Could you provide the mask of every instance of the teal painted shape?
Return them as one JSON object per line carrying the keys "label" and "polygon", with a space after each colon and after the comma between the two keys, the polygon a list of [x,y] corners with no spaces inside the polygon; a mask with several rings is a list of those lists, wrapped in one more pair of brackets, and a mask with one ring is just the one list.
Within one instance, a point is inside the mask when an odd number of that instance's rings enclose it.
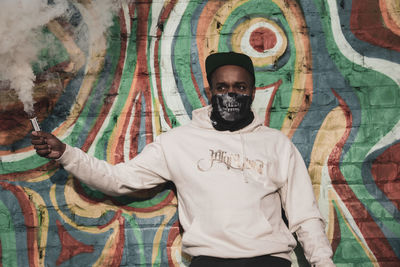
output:
{"label": "teal painted shape", "polygon": [[0,199],[0,229],[1,251],[1,260],[2,266],[8,267],[12,267],[17,266],[17,250],[14,225],[12,221],[11,216],[9,211],[2,201]]}

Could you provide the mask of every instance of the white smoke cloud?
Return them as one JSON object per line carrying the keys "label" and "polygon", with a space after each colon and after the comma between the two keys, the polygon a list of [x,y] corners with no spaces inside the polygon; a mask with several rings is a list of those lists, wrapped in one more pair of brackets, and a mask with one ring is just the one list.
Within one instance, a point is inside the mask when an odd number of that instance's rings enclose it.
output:
{"label": "white smoke cloud", "polygon": [[86,19],[85,22],[88,26],[91,43],[96,43],[104,34],[107,30],[113,23],[113,17],[121,7],[122,0],[93,0],[89,2],[84,4],[75,3],[80,11]]}
{"label": "white smoke cloud", "polygon": [[[33,90],[35,77],[31,65],[37,58],[37,54],[40,49],[46,45],[40,38],[40,31],[42,26],[46,25],[49,21],[66,13],[68,6],[68,1],[64,0],[0,0],[0,80],[6,81],[10,81],[10,87],[15,90],[19,98],[24,105],[24,110],[29,114],[33,114]],[[96,42],[106,31],[112,24],[112,17],[120,7],[120,0],[98,0],[86,1],[82,5],[78,0],[70,2],[76,5],[86,18],[85,22],[88,26],[91,43]]]}
{"label": "white smoke cloud", "polygon": [[47,0],[0,0],[0,80],[9,80],[11,88],[15,89],[19,98],[24,105],[24,110],[29,114],[33,113],[33,100],[32,96],[33,84],[35,77],[31,67],[31,62],[35,60],[37,53],[41,46],[38,41],[38,30],[44,25],[52,19],[61,15],[67,8],[66,2],[62,0],[54,0],[50,5]]}

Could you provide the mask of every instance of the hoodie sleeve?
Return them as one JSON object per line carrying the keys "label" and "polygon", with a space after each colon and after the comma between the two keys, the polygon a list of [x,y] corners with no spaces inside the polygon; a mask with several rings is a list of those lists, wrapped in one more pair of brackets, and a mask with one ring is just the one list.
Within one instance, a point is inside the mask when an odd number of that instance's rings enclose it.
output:
{"label": "hoodie sleeve", "polygon": [[113,165],[103,160],[98,159],[89,155],[81,150],[68,145],[63,155],[57,160],[63,165],[64,169],[83,182],[91,187],[111,196],[123,195],[138,190],[151,188],[170,180],[170,174],[166,163],[161,145],[157,138],[156,141],[145,146],[142,152],[133,159],[127,162]]}
{"label": "hoodie sleeve", "polygon": [[304,253],[311,266],[322,267],[326,267],[335,266],[332,260],[332,250],[324,229],[325,224],[317,205],[314,194],[313,189],[308,172],[301,155],[291,142],[289,156],[285,164],[285,175],[287,178],[286,182],[280,190],[282,202],[289,225],[289,229],[292,233],[296,232],[299,241],[303,247]]}

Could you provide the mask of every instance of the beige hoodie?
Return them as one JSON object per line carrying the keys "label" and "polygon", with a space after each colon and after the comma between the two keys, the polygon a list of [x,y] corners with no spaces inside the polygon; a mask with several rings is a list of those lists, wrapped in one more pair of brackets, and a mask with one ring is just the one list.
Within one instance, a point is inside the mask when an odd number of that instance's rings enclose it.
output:
{"label": "beige hoodie", "polygon": [[[279,131],[263,126],[257,118],[248,126],[238,131],[216,131],[211,124],[210,118],[211,106],[193,111],[193,119],[190,124],[173,129],[157,137],[154,142],[146,146],[140,154],[130,161],[115,165],[90,157],[79,149],[68,146],[65,152],[59,160],[66,170],[85,183],[109,195],[123,195],[135,190],[150,188],[169,180],[175,183],[178,194],[178,205],[179,219],[184,231],[182,238],[183,250],[192,256],[203,255],[229,258],[250,257],[269,254],[289,259],[296,242],[292,235],[295,231],[303,246],[306,257],[313,266],[334,266],[331,259],[332,251],[323,228],[324,224],[316,203],[310,179],[302,157],[288,138]],[[288,228],[281,217],[282,206],[289,222]]]}

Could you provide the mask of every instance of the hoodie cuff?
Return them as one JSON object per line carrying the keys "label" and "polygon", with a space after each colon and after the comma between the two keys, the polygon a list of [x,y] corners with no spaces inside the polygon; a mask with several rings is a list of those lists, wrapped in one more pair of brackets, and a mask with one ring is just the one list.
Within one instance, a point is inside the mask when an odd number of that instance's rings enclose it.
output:
{"label": "hoodie cuff", "polygon": [[66,144],[66,147],[64,152],[59,158],[55,159],[55,160],[63,165],[64,164],[68,163],[69,160],[70,162],[71,155],[73,151],[73,147],[69,146],[71,145]]}
{"label": "hoodie cuff", "polygon": [[306,221],[301,224],[299,229],[296,232],[298,239],[302,246],[304,251],[305,256],[312,266],[318,267],[335,266],[332,260],[333,253],[331,246],[325,233],[323,220],[314,218]]}

